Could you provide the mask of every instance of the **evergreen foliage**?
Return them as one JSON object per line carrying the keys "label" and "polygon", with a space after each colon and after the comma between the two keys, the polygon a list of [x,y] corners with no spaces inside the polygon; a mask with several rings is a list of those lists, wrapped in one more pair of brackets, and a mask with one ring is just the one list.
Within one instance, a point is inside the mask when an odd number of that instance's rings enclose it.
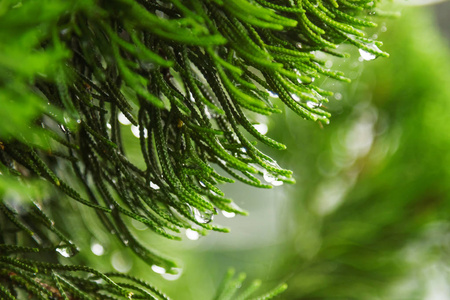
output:
{"label": "evergreen foliage", "polygon": [[[65,203],[68,198],[92,208],[107,231],[112,233],[146,263],[164,268],[166,273],[174,273],[175,263],[141,244],[129,226],[130,219],[143,223],[159,235],[176,240],[181,229],[191,229],[205,235],[208,230],[227,232],[225,228],[210,223],[219,210],[245,215],[216,185],[238,181],[262,188],[273,188],[271,184],[260,182],[263,175],[273,183],[293,183],[292,172],[283,168],[256,147],[257,141],[276,149],[285,149],[284,145],[259,132],[254,125],[259,117],[282,111],[274,102],[280,102],[303,118],[328,125],[330,114],[321,107],[331,93],[315,86],[314,81],[319,75],[349,82],[341,71],[329,70],[317,56],[318,52],[341,57],[348,55],[335,50],[339,44],[348,43],[376,56],[388,56],[378,48],[382,43],[364,37],[363,28],[377,26],[370,19],[372,14],[384,15],[375,8],[376,1],[322,0],[265,1],[231,0],[150,1],[119,0],[105,1],[83,0],[62,1],[58,0],[30,1],[5,0],[0,3],[0,96],[2,107],[0,114],[0,134],[1,254],[0,295],[9,300],[20,296],[20,289],[37,298],[77,299],[166,298],[155,287],[127,275],[99,272],[84,266],[68,266],[42,260],[38,254],[58,252],[64,256],[73,256],[79,250],[47,215],[55,201]],[[141,161],[135,162],[127,153],[124,129],[118,119],[132,124],[141,150]],[[241,276],[224,281],[224,289],[218,292],[217,299],[230,299]],[[269,299],[284,288],[279,287],[261,299]]]}

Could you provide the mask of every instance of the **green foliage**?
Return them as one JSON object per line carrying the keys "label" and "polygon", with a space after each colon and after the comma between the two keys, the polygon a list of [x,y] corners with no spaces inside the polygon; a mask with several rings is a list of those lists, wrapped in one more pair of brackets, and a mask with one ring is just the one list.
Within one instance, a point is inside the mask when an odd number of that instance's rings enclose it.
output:
{"label": "green foliage", "polygon": [[245,273],[238,274],[236,279],[235,276],[235,271],[232,269],[230,269],[227,274],[217,292],[217,294],[214,299],[217,300],[222,300],[237,299],[242,300],[246,299],[259,300],[271,299],[281,293],[287,288],[286,284],[281,285],[265,294],[258,297],[251,297],[254,292],[259,288],[261,284],[261,280],[256,280],[251,283],[247,288],[238,295],[236,295],[237,292],[241,287],[246,277]]}
{"label": "green foliage", "polygon": [[[125,0],[103,1],[23,1],[7,0],[0,3],[0,96],[2,103],[0,130],[0,154],[2,209],[2,245],[6,252],[55,251],[71,256],[77,252],[76,246],[59,230],[45,213],[55,201],[66,201],[65,196],[94,209],[105,230],[112,233],[147,264],[160,266],[168,273],[174,273],[175,263],[141,244],[128,225],[130,218],[144,224],[159,235],[178,241],[180,229],[192,229],[203,234],[208,230],[227,232],[226,228],[210,224],[218,209],[245,215],[216,185],[236,180],[262,188],[273,187],[260,181],[264,174],[277,182],[293,183],[292,172],[284,169],[256,147],[256,140],[275,149],[285,149],[284,145],[260,133],[254,126],[262,116],[282,111],[274,102],[281,102],[303,118],[327,124],[331,115],[320,107],[331,94],[317,87],[313,81],[321,75],[347,82],[342,72],[327,69],[324,62],[317,58],[317,52],[338,56],[346,55],[335,50],[339,44],[348,43],[376,56],[388,56],[377,47],[382,44],[364,37],[363,28],[377,26],[368,17],[376,11],[374,1],[280,1],[276,2],[236,0],[230,1],[141,1]],[[38,298],[52,292],[66,298],[64,291],[81,298],[100,297],[98,293],[108,292],[110,297],[129,296],[130,288],[143,297],[161,296],[146,284],[128,278],[132,283],[115,283],[106,275],[85,267],[69,267],[18,257],[3,256],[2,265],[7,266],[2,276],[10,285],[0,291],[4,297],[10,297],[17,284]],[[127,135],[117,117],[132,124],[138,138],[141,160],[135,163],[127,153]],[[35,182],[47,186],[44,193],[36,193]],[[74,271],[88,272],[90,277],[75,277]],[[33,191],[16,193],[23,186]]]}

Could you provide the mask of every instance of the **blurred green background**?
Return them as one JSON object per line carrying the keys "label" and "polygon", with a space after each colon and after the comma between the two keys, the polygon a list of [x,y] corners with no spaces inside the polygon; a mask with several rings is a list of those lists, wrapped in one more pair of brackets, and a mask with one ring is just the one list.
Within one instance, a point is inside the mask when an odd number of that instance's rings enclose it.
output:
{"label": "blurred green background", "polygon": [[[268,120],[269,136],[286,144],[289,148],[284,152],[269,152],[282,166],[293,170],[297,181],[296,185],[282,186],[268,191],[237,184],[225,186],[224,191],[251,214],[247,217],[228,218],[219,214],[214,222],[232,228],[229,234],[214,233],[202,238],[191,234],[181,242],[168,241],[135,224],[136,234],[149,246],[154,246],[169,257],[175,257],[182,267],[178,275],[160,275],[102,232],[102,226],[96,223],[89,210],[78,205],[59,209],[75,210],[73,225],[81,214],[85,220],[86,228],[80,228],[74,240],[82,249],[75,259],[103,271],[114,269],[143,277],[174,299],[210,299],[229,266],[246,273],[248,277],[261,279],[268,290],[284,281],[290,286],[280,299],[450,299],[450,268],[448,262],[450,254],[450,224],[448,220],[450,209],[450,54],[446,30],[449,26],[449,2],[435,6],[403,7],[401,19],[379,19],[380,26],[370,34],[377,35],[384,43],[384,50],[390,53],[390,58],[362,62],[356,49],[349,49],[352,58],[336,60],[326,57],[328,66],[340,67],[353,80],[352,84],[342,84],[329,79],[322,80],[321,87],[335,91],[335,97],[326,106],[333,114],[332,123],[322,128],[315,123],[301,120],[289,111]],[[134,138],[130,129],[128,138],[131,146]]]}

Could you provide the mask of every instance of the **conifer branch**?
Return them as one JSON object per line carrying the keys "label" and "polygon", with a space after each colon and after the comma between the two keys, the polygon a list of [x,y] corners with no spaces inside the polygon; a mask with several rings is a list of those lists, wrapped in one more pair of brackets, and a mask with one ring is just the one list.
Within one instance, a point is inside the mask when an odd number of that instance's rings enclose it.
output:
{"label": "conifer branch", "polygon": [[[264,174],[277,182],[293,183],[292,172],[283,168],[256,147],[257,140],[275,149],[286,149],[284,145],[259,132],[254,126],[253,114],[270,115],[281,111],[274,96],[301,117],[317,122],[329,123],[330,114],[320,107],[331,94],[313,85],[319,75],[349,82],[342,72],[327,69],[316,57],[318,51],[337,56],[345,55],[334,50],[339,44],[348,43],[377,56],[388,56],[378,48],[382,44],[364,37],[364,28],[377,26],[370,17],[377,1],[321,0],[266,1],[230,0],[149,1],[143,0],[79,1],[51,1],[43,2],[7,0],[3,2],[0,17],[1,45],[5,52],[0,61],[0,90],[6,114],[0,128],[0,164],[2,175],[20,183],[39,178],[54,186],[53,190],[95,210],[107,231],[112,232],[149,265],[157,265],[171,273],[176,264],[143,246],[127,226],[127,220],[132,219],[142,223],[159,235],[176,240],[181,229],[229,231],[210,223],[218,209],[245,215],[218,187],[219,183],[239,181],[262,188],[271,188],[272,184],[261,183]],[[52,295],[62,299],[102,297],[112,299],[131,296],[130,288],[137,297],[163,297],[158,292],[145,284],[129,278],[133,283],[114,283],[107,276],[86,267],[72,267],[2,256],[2,277],[14,286],[21,286],[39,299]],[[1,200],[2,216],[16,231],[35,239],[29,245],[5,244],[0,246],[5,255],[48,250],[77,252],[77,248],[53,223],[32,198],[31,205],[23,205],[27,217]],[[132,163],[123,137],[130,135],[129,129],[118,121],[119,116],[122,123],[132,123],[142,157],[142,164]],[[14,299],[13,291],[0,284],[2,298]],[[75,271],[86,271],[91,277],[72,275]],[[85,189],[80,192],[73,183],[75,178]],[[49,236],[55,236],[62,245],[53,245]],[[35,276],[30,268],[37,268],[39,275]],[[67,167],[71,169],[71,174],[63,174]]]}

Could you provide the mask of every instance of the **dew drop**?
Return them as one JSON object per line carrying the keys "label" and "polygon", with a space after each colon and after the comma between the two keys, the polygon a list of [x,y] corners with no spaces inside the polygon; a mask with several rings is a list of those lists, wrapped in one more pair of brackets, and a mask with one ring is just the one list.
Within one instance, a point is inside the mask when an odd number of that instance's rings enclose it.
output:
{"label": "dew drop", "polygon": [[284,182],[279,180],[275,180],[270,183],[274,186],[280,186],[284,184]]}
{"label": "dew drop", "polygon": [[111,257],[111,261],[112,265],[116,271],[123,273],[125,273],[131,270],[133,263],[130,257],[126,255],[120,251],[116,251]]}
{"label": "dew drop", "polygon": [[131,123],[121,111],[118,115],[118,119],[121,124],[126,125],[130,125]]}
{"label": "dew drop", "polygon": [[299,102],[300,101],[300,97],[297,95],[292,93],[291,96],[294,100],[295,101]]}
{"label": "dew drop", "polygon": [[131,222],[134,228],[140,231],[142,231],[148,229],[148,226],[145,224],[136,220],[132,219]]}
{"label": "dew drop", "polygon": [[307,101],[306,104],[308,107],[313,109],[322,106],[320,105],[322,104],[311,101]]}
{"label": "dew drop", "polygon": [[[131,130],[134,136],[138,138],[140,138],[140,128],[137,126],[132,125],[131,128]],[[144,131],[144,138],[147,138],[148,136],[147,131],[148,130],[144,128],[143,133]]]}
{"label": "dew drop", "polygon": [[269,183],[271,183],[276,180],[275,176],[274,176],[270,173],[266,171],[265,171],[263,175],[264,180]]}
{"label": "dew drop", "polygon": [[208,108],[205,106],[204,110],[205,114],[209,120],[210,118],[211,120],[212,116]]}
{"label": "dew drop", "polygon": [[100,244],[96,242],[93,242],[91,245],[91,250],[95,255],[100,256],[104,254],[104,247]]}
{"label": "dew drop", "polygon": [[333,61],[331,60],[327,60],[325,63],[325,67],[329,69],[333,66]]}
{"label": "dew drop", "polygon": [[107,123],[106,125],[108,129],[112,129],[112,127],[110,123]]}
{"label": "dew drop", "polygon": [[263,177],[265,181],[273,185],[274,186],[279,186],[283,185],[283,181],[277,180],[277,178],[272,174],[266,171],[265,170]]}
{"label": "dew drop", "polygon": [[335,93],[334,96],[336,100],[341,100],[342,98],[342,94],[340,93]]}
{"label": "dew drop", "polygon": [[198,210],[197,208],[193,208],[194,214],[194,218],[200,223],[207,224],[205,223],[210,223],[213,219],[213,212],[209,211],[206,212]]}
{"label": "dew drop", "polygon": [[200,236],[200,234],[196,231],[189,228],[187,230],[186,228],[186,233],[185,233],[188,239],[193,240],[198,240]]}
{"label": "dew drop", "polygon": [[165,274],[166,272],[165,268],[155,265],[152,265],[151,268],[155,273],[160,274]]}
{"label": "dew drop", "polygon": [[235,217],[236,214],[233,212],[222,211],[223,216],[227,218],[231,218]]}
{"label": "dew drop", "polygon": [[361,57],[362,60],[369,61],[375,59],[377,56],[374,54],[366,51],[362,49],[359,49],[359,50]]}
{"label": "dew drop", "polygon": [[131,130],[134,136],[138,138],[139,138],[140,134],[139,136],[139,127],[132,125],[131,128]]}
{"label": "dew drop", "polygon": [[190,91],[189,94],[189,99],[191,102],[195,102],[195,99],[192,93]]}
{"label": "dew drop", "polygon": [[72,246],[63,246],[56,248],[56,251],[62,256],[67,258],[75,256],[79,251],[74,245],[70,245]]}
{"label": "dew drop", "polygon": [[171,281],[176,280],[180,277],[182,273],[182,269],[178,268],[171,269],[177,273],[166,273],[162,274],[162,277],[167,280]]}
{"label": "dew drop", "polygon": [[266,91],[268,92],[270,97],[274,98],[278,98],[279,97],[278,94],[275,93],[275,92],[268,90]]}
{"label": "dew drop", "polygon": [[260,134],[265,135],[268,131],[268,127],[267,125],[263,123],[258,123],[260,124],[253,124],[253,126]]}
{"label": "dew drop", "polygon": [[158,185],[152,182],[150,182],[150,187],[156,190],[159,190],[160,188]]}

